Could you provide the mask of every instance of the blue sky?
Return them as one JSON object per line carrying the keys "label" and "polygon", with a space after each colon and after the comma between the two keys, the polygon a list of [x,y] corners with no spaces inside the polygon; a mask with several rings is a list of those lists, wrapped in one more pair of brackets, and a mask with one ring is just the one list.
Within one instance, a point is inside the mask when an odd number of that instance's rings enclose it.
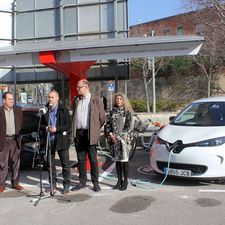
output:
{"label": "blue sky", "polygon": [[182,13],[185,11],[182,2],[185,2],[181,0],[128,0],[128,4],[129,22],[129,26],[136,24],[158,19]]}

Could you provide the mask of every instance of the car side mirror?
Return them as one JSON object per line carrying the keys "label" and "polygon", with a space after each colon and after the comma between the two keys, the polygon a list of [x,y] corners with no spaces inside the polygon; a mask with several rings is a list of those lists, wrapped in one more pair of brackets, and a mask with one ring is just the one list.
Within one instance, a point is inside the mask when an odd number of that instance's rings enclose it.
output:
{"label": "car side mirror", "polygon": [[170,123],[171,122],[175,119],[175,116],[170,116],[169,119]]}

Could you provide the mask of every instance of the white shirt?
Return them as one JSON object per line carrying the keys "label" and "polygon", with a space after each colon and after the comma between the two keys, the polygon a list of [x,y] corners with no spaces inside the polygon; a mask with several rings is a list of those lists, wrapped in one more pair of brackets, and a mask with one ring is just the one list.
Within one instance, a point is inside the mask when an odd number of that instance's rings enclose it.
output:
{"label": "white shirt", "polygon": [[76,118],[76,129],[88,129],[89,127],[89,122],[90,114],[89,116],[90,109],[90,105],[91,93],[89,93],[81,99],[78,104]]}
{"label": "white shirt", "polygon": [[4,107],[5,116],[6,120],[6,135],[15,135],[15,124],[14,117],[14,113],[13,109],[11,109]]}

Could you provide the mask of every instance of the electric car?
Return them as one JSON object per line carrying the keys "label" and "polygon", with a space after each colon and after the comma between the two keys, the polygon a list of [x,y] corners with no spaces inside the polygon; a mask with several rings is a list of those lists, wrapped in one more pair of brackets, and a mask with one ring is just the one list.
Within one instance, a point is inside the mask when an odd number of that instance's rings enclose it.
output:
{"label": "electric car", "polygon": [[150,151],[150,161],[152,169],[158,173],[163,174],[167,174],[170,176],[198,179],[216,179],[225,177],[225,97],[214,97],[196,100],[189,105],[175,117],[170,117],[170,123],[167,125],[159,132],[157,137],[154,142]]}

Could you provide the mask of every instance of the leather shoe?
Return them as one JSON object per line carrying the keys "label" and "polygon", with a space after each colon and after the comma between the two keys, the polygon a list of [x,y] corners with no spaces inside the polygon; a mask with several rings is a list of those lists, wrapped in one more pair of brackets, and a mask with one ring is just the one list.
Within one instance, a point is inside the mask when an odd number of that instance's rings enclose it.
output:
{"label": "leather shoe", "polygon": [[52,188],[51,190],[51,188],[47,188],[45,191],[46,193],[50,193],[52,195],[56,194],[57,190],[56,188]]}
{"label": "leather shoe", "polygon": [[70,190],[74,191],[77,191],[86,187],[86,184],[80,183],[78,184]]}
{"label": "leather shoe", "polygon": [[67,186],[64,186],[63,191],[64,196],[65,195],[69,194],[70,190],[69,186],[65,185]]}
{"label": "leather shoe", "polygon": [[99,185],[100,184],[94,184],[94,186],[93,190],[96,192],[102,191],[101,190],[101,189]]}
{"label": "leather shoe", "polygon": [[114,185],[112,189],[117,190],[115,189],[120,189],[122,187],[123,183],[122,181],[118,181],[115,186]]}
{"label": "leather shoe", "polygon": [[14,189],[19,190],[23,190],[24,189],[21,185],[17,184],[18,185],[11,187]]}
{"label": "leather shoe", "polygon": [[119,189],[121,191],[125,191],[127,188],[128,184],[127,180],[126,183],[125,181]]}
{"label": "leather shoe", "polygon": [[2,193],[5,189],[3,186],[0,186],[0,193]]}

